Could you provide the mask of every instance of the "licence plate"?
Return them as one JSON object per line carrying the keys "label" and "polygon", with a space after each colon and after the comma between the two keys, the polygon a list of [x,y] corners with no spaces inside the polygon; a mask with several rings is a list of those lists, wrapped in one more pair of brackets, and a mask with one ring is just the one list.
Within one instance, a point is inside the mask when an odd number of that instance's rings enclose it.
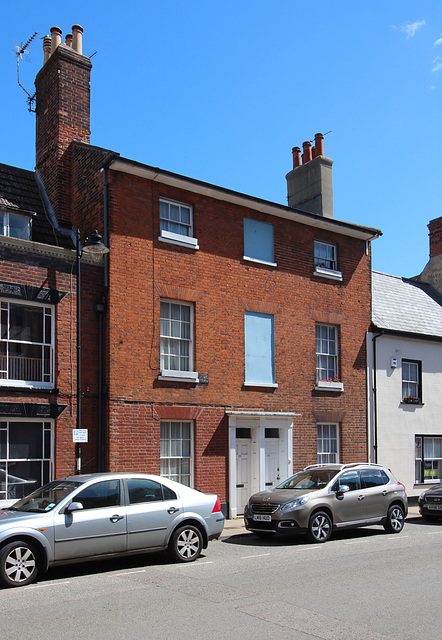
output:
{"label": "licence plate", "polygon": [[271,522],[271,515],[258,515],[254,514],[253,517],[253,521],[260,521]]}
{"label": "licence plate", "polygon": [[428,509],[437,510],[441,510],[442,512],[442,504],[434,504],[428,503],[427,506]]}

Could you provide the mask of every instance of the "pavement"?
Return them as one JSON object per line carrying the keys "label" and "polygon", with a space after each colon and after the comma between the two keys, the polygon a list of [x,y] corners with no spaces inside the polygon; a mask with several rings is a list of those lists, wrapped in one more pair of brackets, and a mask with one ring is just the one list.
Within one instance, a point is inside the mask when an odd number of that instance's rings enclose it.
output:
{"label": "pavement", "polygon": [[[233,535],[239,535],[248,533],[244,526],[244,521],[242,516],[238,516],[237,518],[231,519],[226,519],[223,531],[219,539],[227,538]],[[406,520],[412,520],[417,518],[421,518],[418,507],[417,505],[409,505],[408,510],[408,514]]]}

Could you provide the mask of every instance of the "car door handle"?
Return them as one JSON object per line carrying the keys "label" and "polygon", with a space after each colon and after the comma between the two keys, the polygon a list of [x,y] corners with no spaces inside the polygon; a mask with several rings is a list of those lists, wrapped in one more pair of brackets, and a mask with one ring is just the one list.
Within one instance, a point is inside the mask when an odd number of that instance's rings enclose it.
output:
{"label": "car door handle", "polygon": [[359,495],[358,498],[359,501],[362,501],[365,497],[365,495]]}
{"label": "car door handle", "polygon": [[384,490],[382,493],[383,496],[385,496],[389,493],[388,490]]}
{"label": "car door handle", "polygon": [[167,511],[168,513],[172,515],[173,514],[179,511],[179,509],[174,507],[170,507]]}
{"label": "car door handle", "polygon": [[122,519],[123,519],[124,516],[116,515],[112,515],[114,516],[110,517],[110,521],[113,523],[117,522]]}

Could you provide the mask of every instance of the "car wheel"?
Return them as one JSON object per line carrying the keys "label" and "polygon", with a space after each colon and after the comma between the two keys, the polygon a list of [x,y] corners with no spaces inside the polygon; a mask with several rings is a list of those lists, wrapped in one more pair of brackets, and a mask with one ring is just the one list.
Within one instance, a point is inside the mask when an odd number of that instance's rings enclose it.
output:
{"label": "car wheel", "polygon": [[325,512],[317,512],[311,517],[308,528],[307,536],[310,541],[316,543],[323,543],[330,539],[332,532],[332,521],[329,515]]}
{"label": "car wheel", "polygon": [[182,562],[190,562],[196,560],[199,556],[202,550],[202,535],[198,528],[191,525],[183,526],[175,530],[169,544],[169,553],[173,559]]}
{"label": "car wheel", "polygon": [[9,587],[16,587],[28,585],[36,579],[38,572],[38,561],[36,552],[27,542],[21,541],[15,541],[5,546],[0,553],[0,579],[3,584]]}
{"label": "car wheel", "polygon": [[399,533],[403,530],[405,518],[404,511],[400,505],[394,505],[389,508],[386,522],[384,525],[384,529],[389,533]]}

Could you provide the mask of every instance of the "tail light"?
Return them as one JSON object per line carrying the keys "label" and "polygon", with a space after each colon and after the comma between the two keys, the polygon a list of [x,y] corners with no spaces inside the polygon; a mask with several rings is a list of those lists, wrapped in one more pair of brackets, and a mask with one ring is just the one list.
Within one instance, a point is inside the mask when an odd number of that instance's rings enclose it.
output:
{"label": "tail light", "polygon": [[400,482],[397,482],[397,483],[401,488],[402,486],[402,490],[405,491],[406,489],[404,484]]}
{"label": "tail light", "polygon": [[212,513],[222,512],[221,511],[221,505],[220,500],[218,496],[216,496],[216,499],[215,504],[213,508]]}

